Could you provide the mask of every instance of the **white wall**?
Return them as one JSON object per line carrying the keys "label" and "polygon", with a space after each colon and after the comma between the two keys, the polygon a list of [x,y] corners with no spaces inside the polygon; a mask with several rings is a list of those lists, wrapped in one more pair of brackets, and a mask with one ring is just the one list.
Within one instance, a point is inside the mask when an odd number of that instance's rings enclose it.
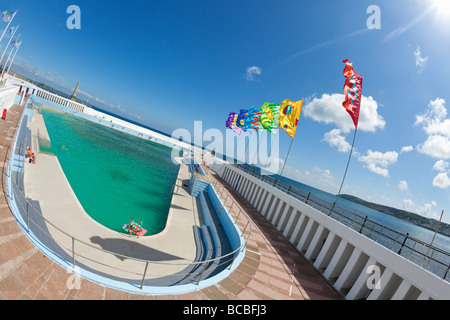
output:
{"label": "white wall", "polygon": [[14,86],[9,86],[4,88],[0,88],[0,112],[1,114],[6,107],[7,111],[13,105],[14,101],[15,98],[18,92],[18,88]]}
{"label": "white wall", "polygon": [[[285,193],[231,165],[215,165],[215,171],[255,207],[268,220],[277,228],[280,232],[339,292],[349,300],[366,298],[377,300],[394,299],[399,300],[422,299],[450,299],[450,284],[437,276],[390,250],[344,225],[336,220]],[[375,270],[379,271],[379,287],[372,288],[370,284],[376,275]]]}

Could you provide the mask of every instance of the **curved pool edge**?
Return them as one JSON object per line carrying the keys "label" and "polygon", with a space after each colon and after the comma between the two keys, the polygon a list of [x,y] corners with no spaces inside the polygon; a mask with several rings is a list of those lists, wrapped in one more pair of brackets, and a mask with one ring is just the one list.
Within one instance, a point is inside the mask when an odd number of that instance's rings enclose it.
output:
{"label": "curved pool edge", "polygon": [[[144,285],[142,289],[134,284],[127,282],[114,280],[94,273],[79,267],[73,267],[72,262],[61,257],[50,249],[38,238],[32,232],[28,232],[27,225],[20,212],[17,205],[12,188],[11,173],[12,175],[12,157],[14,156],[18,137],[17,132],[10,153],[10,158],[7,165],[6,176],[7,190],[8,194],[7,197],[10,208],[20,228],[33,245],[47,257],[60,266],[67,270],[68,274],[71,273],[98,284],[114,289],[128,292],[136,294],[163,295],[170,295],[187,293],[196,291],[210,286],[216,284],[226,278],[237,268],[244,258],[245,254],[245,246],[239,252],[232,263],[231,268],[227,268],[214,276],[203,280],[196,284],[190,284],[166,286],[148,286]],[[18,124],[20,128],[24,118],[24,111]],[[239,227],[234,223],[237,232],[239,233]]]}

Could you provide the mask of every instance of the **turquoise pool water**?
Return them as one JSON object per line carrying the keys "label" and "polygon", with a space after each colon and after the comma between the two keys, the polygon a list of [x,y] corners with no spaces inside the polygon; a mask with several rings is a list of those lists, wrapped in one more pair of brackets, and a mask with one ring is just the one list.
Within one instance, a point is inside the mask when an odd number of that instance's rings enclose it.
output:
{"label": "turquoise pool water", "polygon": [[176,180],[179,166],[173,163],[171,159],[171,148],[108,128],[74,116],[60,114],[45,110],[41,110],[51,142],[51,149],[46,151],[50,152],[57,156],[63,170],[78,199],[86,212],[97,222],[115,231],[122,232],[122,225],[130,222],[131,217],[136,221],[142,219],[144,228],[148,230],[146,236],[157,234],[165,228],[172,194],[172,188]]}

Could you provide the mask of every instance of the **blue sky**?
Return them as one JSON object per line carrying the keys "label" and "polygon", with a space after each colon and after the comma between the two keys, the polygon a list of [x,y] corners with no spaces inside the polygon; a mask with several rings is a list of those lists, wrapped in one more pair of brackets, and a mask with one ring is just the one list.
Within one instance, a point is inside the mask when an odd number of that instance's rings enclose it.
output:
{"label": "blue sky", "polygon": [[[12,25],[19,24],[23,43],[12,69],[70,93],[80,80],[80,97],[101,108],[169,133],[178,128],[193,130],[194,121],[202,120],[203,129],[216,128],[226,134],[224,124],[229,112],[253,106],[258,107],[265,101],[280,103],[285,99],[305,101],[298,128],[284,172],[289,177],[330,192],[337,193],[347,162],[354,129],[350,118],[341,105],[344,80],[342,59],[350,59],[356,71],[364,77],[360,120],[353,154],[343,191],[368,200],[415,212],[428,217],[438,218],[442,210],[450,210],[450,117],[447,113],[450,101],[450,63],[450,8],[445,10],[446,0],[347,1],[290,1],[286,0],[202,1],[47,1],[3,0],[0,11],[20,9]],[[69,30],[65,23],[70,16],[65,10],[74,3],[81,8],[81,30]],[[366,8],[376,4],[380,10],[381,29],[367,29],[367,21],[371,16]],[[284,160],[291,141],[287,134],[280,132],[280,164]],[[450,214],[444,214],[444,221],[450,223]]]}

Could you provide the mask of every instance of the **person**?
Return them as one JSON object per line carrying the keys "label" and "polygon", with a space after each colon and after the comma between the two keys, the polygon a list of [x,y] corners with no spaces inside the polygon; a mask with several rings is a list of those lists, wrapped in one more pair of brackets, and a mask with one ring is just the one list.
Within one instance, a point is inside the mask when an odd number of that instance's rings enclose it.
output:
{"label": "person", "polygon": [[36,160],[36,157],[34,153],[32,151],[30,147],[27,147],[27,154],[29,159],[29,163],[33,162],[34,164]]}
{"label": "person", "polygon": [[64,144],[63,146],[62,144],[61,149],[66,150],[68,150],[67,147],[66,148]]}

